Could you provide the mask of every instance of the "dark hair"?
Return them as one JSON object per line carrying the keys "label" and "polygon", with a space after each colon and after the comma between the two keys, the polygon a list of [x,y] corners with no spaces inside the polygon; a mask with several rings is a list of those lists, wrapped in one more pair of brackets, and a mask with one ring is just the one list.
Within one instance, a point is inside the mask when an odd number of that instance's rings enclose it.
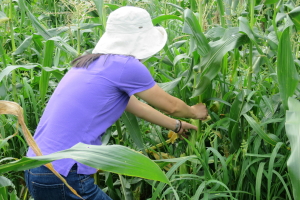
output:
{"label": "dark hair", "polygon": [[102,55],[104,54],[89,54],[81,56],[78,57],[71,62],[72,66],[76,68],[88,68],[88,67],[92,62],[96,60]]}

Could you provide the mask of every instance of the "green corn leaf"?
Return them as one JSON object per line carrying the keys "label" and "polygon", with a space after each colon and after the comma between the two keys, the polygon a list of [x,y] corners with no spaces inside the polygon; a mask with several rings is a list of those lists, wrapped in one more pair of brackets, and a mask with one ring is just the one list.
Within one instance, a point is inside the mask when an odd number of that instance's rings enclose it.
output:
{"label": "green corn leaf", "polygon": [[300,107],[300,103],[297,99],[289,98],[288,103],[289,110],[286,111],[286,120],[285,125],[286,133],[290,143],[291,149],[291,154],[287,162],[287,163],[289,174],[293,188],[293,193],[294,199],[300,199],[300,192],[299,188],[300,182],[300,162],[299,164],[300,156]]}
{"label": "green corn leaf", "polygon": [[53,36],[57,36],[62,33],[67,31],[70,30],[70,27],[62,26],[63,27],[52,28],[47,30],[48,33]]}
{"label": "green corn leaf", "polygon": [[225,12],[224,1],[222,0],[217,0],[218,9],[221,23],[221,26],[225,28],[226,27],[225,16]]}
{"label": "green corn leaf", "polygon": [[140,130],[136,116],[128,112],[124,112],[121,118],[124,123],[126,127],[129,132],[130,135],[134,142],[140,150],[144,150],[144,144],[141,131]]}
{"label": "green corn leaf", "polygon": [[163,90],[167,92],[168,91],[172,91],[179,83],[182,78],[183,77],[178,77],[180,78],[177,78],[169,82],[162,83],[158,83],[158,84]]}
{"label": "green corn leaf", "polygon": [[27,48],[28,48],[32,41],[32,36],[30,36],[26,38],[16,50],[16,51],[11,54],[16,55],[23,53]]}
{"label": "green corn leaf", "polygon": [[231,107],[231,104],[224,100],[217,98],[208,98],[210,99],[206,99],[206,101],[217,101],[226,105],[230,107]]}
{"label": "green corn leaf", "polygon": [[182,59],[191,59],[188,55],[184,54],[180,54],[176,56],[173,61],[173,65],[176,66],[177,63]]}
{"label": "green corn leaf", "polygon": [[151,160],[147,157],[141,154],[126,147],[118,145],[101,146],[95,145],[90,145],[79,143],[72,147],[72,148],[44,156],[30,157],[24,157],[18,161],[2,165],[0,165],[0,174],[6,173],[12,171],[17,171],[24,170],[36,167],[59,159],[70,158],[75,160],[83,164],[102,170],[124,175],[140,177],[142,178],[160,181],[169,184],[169,180],[159,167]]}
{"label": "green corn leaf", "polygon": [[79,29],[90,29],[96,27],[101,26],[101,24],[91,23],[83,23],[79,24]]}
{"label": "green corn leaf", "polygon": [[222,38],[223,37],[226,30],[225,28],[219,27],[214,27],[210,29],[206,32],[205,36],[211,40],[214,41]]}
{"label": "green corn leaf", "polygon": [[193,12],[189,9],[186,9],[184,12],[184,23],[183,32],[190,34],[195,38],[197,45],[197,50],[198,50],[200,55],[203,56],[207,55],[208,54],[210,50],[210,45],[209,47],[208,41],[205,36],[202,32],[200,25],[196,17]]}
{"label": "green corn leaf", "polygon": [[38,96],[36,96],[33,89],[29,83],[28,83],[26,78],[24,76],[23,81],[24,89],[28,95],[28,97],[31,103],[32,103],[33,109],[33,113],[35,117],[36,123],[37,125],[39,121],[39,114],[41,113],[40,110],[40,106],[38,106],[38,100]]}
{"label": "green corn leaf", "polygon": [[7,67],[0,72],[0,82],[2,81],[4,77],[11,73],[14,69],[29,70],[35,68],[35,67],[39,67],[44,70],[49,72],[52,71],[63,71],[67,69],[65,68],[57,68],[53,67],[51,68],[47,67],[43,67],[39,65],[33,64],[30,64],[26,65],[11,65]]}
{"label": "green corn leaf", "polygon": [[268,180],[267,185],[268,186],[267,189],[267,199],[271,199],[270,193],[271,191],[271,186],[273,171],[275,159],[277,155],[279,150],[283,144],[282,142],[278,142],[273,150],[270,158],[268,170],[267,177]]}
{"label": "green corn leaf", "polygon": [[295,8],[287,14],[289,15],[289,16],[293,22],[297,30],[300,31],[300,6],[299,6]]}
{"label": "green corn leaf", "polygon": [[[40,94],[41,104],[44,104],[45,100],[45,97],[48,89],[50,74],[48,71],[42,70],[42,71],[39,84],[39,88]],[[53,55],[54,47],[54,41],[52,40],[48,40],[45,44],[43,59],[43,67],[52,67]]]}
{"label": "green corn leaf", "polygon": [[244,17],[240,17],[238,18],[239,22],[239,31],[244,33],[247,34],[248,37],[253,41],[255,41],[255,38],[253,33],[250,27],[248,20]]}
{"label": "green corn leaf", "polygon": [[178,20],[183,22],[183,19],[182,18],[175,15],[161,15],[163,16],[159,16],[153,19],[152,18],[152,23],[155,25],[159,24],[163,21],[174,19]]}
{"label": "green corn leaf", "polygon": [[277,74],[279,86],[280,95],[283,102],[284,108],[287,109],[288,107],[288,98],[292,96],[294,93],[299,82],[299,76],[295,66],[292,49],[290,39],[289,28],[286,28],[283,32],[280,39],[279,44],[278,51]]}
{"label": "green corn leaf", "polygon": [[[0,176],[0,196],[1,200],[7,200],[5,199],[14,200],[19,200],[19,197],[18,199],[17,195],[16,191],[15,186],[12,182],[12,181],[7,178],[3,176]],[[11,191],[11,189],[12,188],[14,190]],[[6,187],[12,187],[8,188]],[[10,197],[10,198],[8,197],[9,195]]]}
{"label": "green corn leaf", "polygon": [[222,166],[222,171],[223,177],[222,181],[224,184],[228,184],[229,180],[229,177],[226,163],[224,157],[215,149],[211,147],[209,147],[208,146],[207,151],[210,151],[219,159]]}
{"label": "green corn leaf", "polygon": [[0,188],[3,187],[11,186],[14,187],[13,183],[11,182],[12,181],[7,178],[2,176],[0,176]]}
{"label": "green corn leaf", "polygon": [[277,171],[273,170],[273,172],[280,180],[285,189],[287,195],[289,199],[290,200],[292,200],[292,198],[288,187],[286,182],[282,176],[283,175],[280,175]]}
{"label": "green corn leaf", "polygon": [[192,196],[191,200],[199,200],[200,199],[200,195],[203,193],[203,189],[204,190],[207,183],[206,181],[205,181],[201,183],[197,189],[195,194],[193,195],[195,196]]}
{"label": "green corn leaf", "polygon": [[261,162],[259,165],[259,167],[257,171],[256,180],[255,190],[256,192],[256,200],[260,200],[261,198],[260,199],[261,195],[261,187],[262,179],[264,168],[265,162]]}
{"label": "green corn leaf", "polygon": [[103,7],[104,3],[103,0],[94,0],[94,2],[96,6],[97,11],[99,16],[102,16]]}
{"label": "green corn leaf", "polygon": [[13,65],[9,66],[2,70],[0,74],[0,82],[1,82],[3,78],[13,71],[13,70],[18,68],[22,69],[26,69],[28,70],[33,68],[37,66],[38,65]]}
{"label": "green corn leaf", "polygon": [[[180,160],[180,161],[174,164],[169,170],[166,175],[170,180],[171,177],[180,166],[184,163],[190,159],[192,158],[190,157],[185,157],[181,159]],[[160,182],[156,188],[155,187],[155,191],[152,195],[152,196],[151,200],[161,199],[159,198],[158,198],[162,191],[166,186],[167,185],[162,182],[161,183]]]}
{"label": "green corn leaf", "polygon": [[241,138],[242,138],[239,127],[239,121],[241,112],[243,108],[243,105],[245,96],[244,91],[241,91],[236,97],[231,107],[230,112],[230,117],[232,120],[230,123],[228,131],[229,135],[229,138],[232,142],[233,147],[235,150],[239,148],[241,143]]}
{"label": "green corn leaf", "polygon": [[202,73],[198,75],[200,76],[200,80],[197,84],[196,88],[193,92],[192,98],[201,94],[205,91],[210,84],[211,82],[217,75],[221,69],[221,64],[223,57],[227,52],[232,50],[235,48],[237,48],[247,42],[248,42],[248,37],[244,34],[238,33],[238,29],[236,28],[228,28],[225,33],[222,39],[219,40],[215,42],[210,43],[211,49],[207,55],[203,57],[202,62],[201,60],[200,68],[202,72]]}
{"label": "green corn leaf", "polygon": [[167,2],[166,4],[171,6],[177,9],[178,11],[183,12],[184,12],[184,8],[175,4],[171,3],[169,3]]}
{"label": "green corn leaf", "polygon": [[261,129],[259,124],[251,117],[246,114],[243,114],[243,115],[255,132],[256,133],[268,143],[274,146],[277,144],[277,141],[276,141],[269,137],[267,133],[262,129]]}

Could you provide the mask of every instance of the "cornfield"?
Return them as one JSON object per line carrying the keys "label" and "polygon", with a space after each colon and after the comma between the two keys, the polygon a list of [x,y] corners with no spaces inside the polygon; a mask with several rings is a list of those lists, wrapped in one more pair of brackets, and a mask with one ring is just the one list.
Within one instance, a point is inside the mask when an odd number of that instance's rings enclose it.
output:
{"label": "cornfield", "polygon": [[[124,199],[128,200],[159,199],[173,200],[197,199],[286,200],[300,200],[300,151],[300,105],[299,101],[300,91],[299,77],[300,63],[300,0],[172,0],[168,1],[150,0],[16,0],[0,0],[0,101],[0,124],[0,200],[32,199],[26,187],[23,176],[23,170],[39,166],[58,159],[71,158],[99,169],[94,176],[96,182],[113,200]],[[80,55],[90,53],[105,30],[105,24],[108,14],[117,8],[128,5],[145,8],[150,14],[154,25],[162,26],[168,31],[168,41],[162,51],[144,62],[156,81],[165,91],[191,105],[202,102],[209,108],[210,119],[205,121],[188,120],[198,127],[198,131],[191,131],[187,139],[178,139],[173,132],[147,122],[125,112],[119,120],[108,129],[102,140],[103,145],[87,149],[84,144],[79,144],[69,149],[49,155],[32,158],[25,157],[28,146],[24,136],[26,131],[19,123],[21,117],[29,131],[33,134],[49,98],[58,83],[71,66],[71,61]],[[11,111],[4,111],[6,101],[15,102],[24,109],[18,116]],[[105,154],[100,160],[96,155]]]}

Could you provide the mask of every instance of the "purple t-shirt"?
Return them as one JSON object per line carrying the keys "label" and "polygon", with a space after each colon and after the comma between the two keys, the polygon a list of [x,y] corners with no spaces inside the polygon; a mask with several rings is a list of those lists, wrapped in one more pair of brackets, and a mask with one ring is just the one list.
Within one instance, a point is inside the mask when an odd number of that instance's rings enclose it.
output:
{"label": "purple t-shirt", "polygon": [[[80,142],[93,145],[101,145],[101,137],[105,132],[123,113],[128,103],[130,96],[134,94],[148,89],[154,86],[155,82],[147,68],[143,64],[133,57],[120,55],[102,55],[87,68],[71,68],[66,74],[60,82],[51,97],[36,130],[34,137],[41,150],[44,155],[67,149]],[[76,161],[71,159],[62,159],[53,162],[54,168],[61,174],[66,176]],[[78,174],[93,174],[97,169],[78,163]],[[30,147],[27,156],[29,157],[36,156]]]}

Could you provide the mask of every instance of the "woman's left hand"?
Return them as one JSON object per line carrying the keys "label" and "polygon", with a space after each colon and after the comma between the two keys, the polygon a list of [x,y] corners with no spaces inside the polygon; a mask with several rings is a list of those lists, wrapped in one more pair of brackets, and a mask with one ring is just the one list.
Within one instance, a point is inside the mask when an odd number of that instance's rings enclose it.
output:
{"label": "woman's left hand", "polygon": [[197,130],[198,128],[195,126],[191,124],[184,121],[181,121],[181,128],[179,132],[178,133],[179,136],[182,137],[186,138],[189,137],[185,134],[189,132],[188,130],[191,129]]}

